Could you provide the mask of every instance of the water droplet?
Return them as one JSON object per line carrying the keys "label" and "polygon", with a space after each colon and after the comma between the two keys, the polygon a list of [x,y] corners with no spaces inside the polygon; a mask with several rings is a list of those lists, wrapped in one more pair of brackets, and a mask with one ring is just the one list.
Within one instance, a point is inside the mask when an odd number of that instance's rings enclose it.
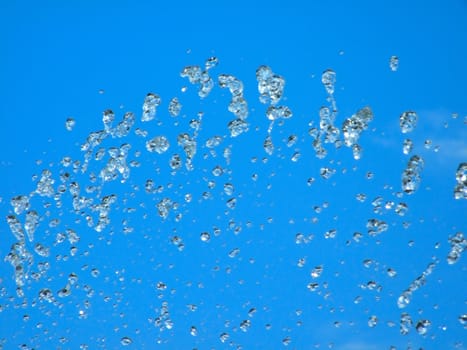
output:
{"label": "water droplet", "polygon": [[146,149],[150,152],[156,152],[160,154],[164,153],[169,149],[170,145],[168,139],[164,136],[158,136],[146,142]]}
{"label": "water droplet", "polygon": [[72,286],[68,285],[67,286],[59,290],[57,294],[60,298],[63,298],[69,296],[71,293],[71,287]]}
{"label": "water droplet", "polygon": [[381,233],[386,231],[389,227],[387,223],[384,221],[377,219],[369,219],[366,226],[368,231],[368,234],[373,236]]}
{"label": "water droplet", "polygon": [[406,168],[403,172],[402,177],[402,188],[405,193],[409,194],[413,194],[418,188],[420,184],[421,180],[421,173],[423,169],[424,165],[424,160],[420,156],[414,155],[409,160]]}
{"label": "water droplet", "polygon": [[224,172],[222,167],[218,165],[216,166],[212,169],[212,174],[217,177],[222,175],[223,173]]}
{"label": "water droplet", "polygon": [[274,150],[274,147],[271,136],[267,136],[263,144],[263,147],[267,154],[272,155]]}
{"label": "water droplet", "polygon": [[131,344],[133,343],[131,342],[133,342],[131,338],[127,337],[122,337],[120,341],[121,345],[123,346],[127,346]]}
{"label": "water droplet", "polygon": [[248,131],[248,124],[245,120],[241,119],[237,119],[230,121],[228,124],[228,128],[230,132],[231,137],[236,137],[243,133]]}
{"label": "water droplet", "polygon": [[396,215],[403,216],[407,213],[408,209],[408,205],[405,203],[399,203],[395,208]]}
{"label": "water droplet", "polygon": [[410,154],[412,152],[413,148],[413,141],[410,139],[405,139],[403,143],[403,153],[406,155]]}
{"label": "water droplet", "polygon": [[213,56],[214,57],[209,57],[205,62],[205,69],[208,70],[213,68],[217,66],[219,62],[218,58]]}
{"label": "water droplet", "polygon": [[400,334],[405,335],[409,333],[410,329],[412,326],[412,320],[409,314],[407,313],[403,313],[401,314],[400,323]]}
{"label": "water droplet", "polygon": [[459,314],[458,320],[461,324],[462,325],[464,326],[464,329],[467,325],[467,314],[461,314],[460,316]]}
{"label": "water droplet", "polygon": [[296,143],[298,139],[296,135],[290,135],[287,139],[287,147],[291,147]]}
{"label": "water droplet", "polygon": [[369,123],[373,120],[373,113],[370,107],[364,107],[358,111],[353,115],[349,118],[345,120],[342,127],[342,131],[344,136],[344,142],[347,147],[351,147],[357,144],[361,133],[368,128]]}
{"label": "water droplet", "polygon": [[301,153],[300,152],[296,152],[292,155],[291,159],[292,160],[290,161],[297,162],[301,156]]}
{"label": "water droplet", "polygon": [[227,333],[221,333],[219,338],[222,343],[225,343],[229,338],[229,334]]}
{"label": "water droplet", "polygon": [[34,234],[39,223],[39,216],[37,212],[33,210],[31,210],[26,213],[26,217],[24,227],[28,237],[28,238],[31,243],[34,239]]}
{"label": "water droplet", "polygon": [[328,167],[324,167],[320,168],[320,174],[322,178],[327,179],[331,178],[331,176],[335,174],[336,170]]}
{"label": "water droplet", "polygon": [[467,250],[467,240],[461,232],[457,232],[457,233],[449,238],[449,242],[451,246],[451,248],[447,256],[447,260],[448,264],[452,265],[456,263],[459,259],[464,251]]}
{"label": "water droplet", "polygon": [[49,248],[45,246],[40,243],[36,243],[34,247],[34,251],[40,256],[44,257],[48,257],[50,254],[50,250]]}
{"label": "water droplet", "polygon": [[72,131],[75,126],[76,122],[73,118],[70,117],[66,119],[65,126],[67,131]]}
{"label": "water droplet", "polygon": [[264,104],[269,104],[274,105],[278,103],[282,96],[285,84],[285,79],[282,77],[273,73],[270,67],[262,65],[258,68],[256,72],[256,76],[258,83],[258,90],[260,94],[260,102]]}
{"label": "water droplet", "polygon": [[170,100],[168,109],[169,113],[172,117],[176,117],[180,114],[182,107],[181,103],[180,102],[177,97],[175,97]]}
{"label": "water droplet", "polygon": [[399,64],[399,58],[396,56],[391,56],[389,62],[389,66],[392,72],[393,70],[393,72],[397,71]]}
{"label": "water droplet", "polygon": [[407,111],[402,113],[399,119],[399,122],[402,133],[408,133],[413,131],[417,124],[418,118],[417,113],[413,111]]}
{"label": "water droplet", "polygon": [[313,268],[310,274],[312,278],[316,278],[320,277],[323,271],[323,267],[324,266],[320,265]]}
{"label": "water droplet", "polygon": [[321,79],[321,81],[325,88],[327,93],[331,96],[334,92],[335,85],[336,79],[336,74],[333,70],[329,69],[328,69],[323,72]]}
{"label": "water droplet", "polygon": [[279,107],[273,106],[269,106],[266,112],[266,114],[267,118],[271,121],[273,121],[281,119],[286,119],[290,118],[294,115],[293,114],[289,107],[285,106],[277,106]]}
{"label": "water droplet", "polygon": [[142,107],[143,111],[141,121],[146,122],[150,121],[154,119],[156,115],[156,108],[160,105],[161,101],[160,96],[156,94],[152,93],[148,93],[146,96]]}
{"label": "water droplet", "polygon": [[225,183],[224,186],[224,192],[227,196],[231,196],[232,195],[234,191],[234,187],[233,184],[229,183]]}
{"label": "water droplet", "polygon": [[235,197],[233,198],[231,198],[226,201],[226,203],[227,207],[233,210],[236,206],[237,201]]}
{"label": "water droplet", "polygon": [[210,238],[210,234],[207,232],[202,232],[200,235],[200,237],[201,241],[205,242],[209,242]]}
{"label": "water droplet", "polygon": [[428,139],[426,140],[425,140],[424,144],[424,148],[427,149],[431,149],[432,144],[432,140]]}
{"label": "water droplet", "polygon": [[372,328],[376,326],[378,321],[377,317],[373,315],[372,317],[371,315],[368,321],[368,325],[371,329]]}
{"label": "water droplet", "polygon": [[243,332],[247,332],[251,325],[251,321],[247,319],[245,320],[243,320],[240,324],[240,328]]}
{"label": "water droplet", "polygon": [[50,303],[54,301],[53,293],[52,292],[50,289],[44,288],[39,291],[39,300],[42,301],[46,301]]}
{"label": "water droplet", "polygon": [[425,335],[428,331],[428,328],[431,326],[431,322],[428,320],[421,320],[419,321],[418,321],[415,327],[417,332],[421,335]]}
{"label": "water droplet", "polygon": [[467,199],[467,163],[460,163],[457,169],[455,176],[457,183],[455,186],[454,191],[454,198],[457,199]]}
{"label": "water droplet", "polygon": [[335,238],[337,234],[337,230],[336,229],[333,229],[326,231],[324,235],[324,238],[327,239],[331,239]]}
{"label": "water droplet", "polygon": [[176,154],[174,154],[171,158],[169,162],[169,165],[171,169],[176,170],[180,169],[181,165],[182,165],[182,161],[180,155]]}

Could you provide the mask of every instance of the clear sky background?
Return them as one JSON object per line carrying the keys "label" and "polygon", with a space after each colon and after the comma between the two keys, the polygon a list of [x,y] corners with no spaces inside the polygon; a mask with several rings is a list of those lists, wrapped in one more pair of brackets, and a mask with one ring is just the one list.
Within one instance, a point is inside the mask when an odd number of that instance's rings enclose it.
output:
{"label": "clear sky background", "polygon": [[[466,256],[449,265],[450,237],[467,231],[467,200],[453,198],[458,165],[467,161],[467,65],[467,2],[462,0],[380,2],[361,0],[351,2],[339,1],[194,1],[41,1],[2,1],[0,5],[0,207],[0,256],[10,258],[0,263],[0,344],[5,349],[117,349],[124,347],[139,349],[392,349],[467,349]],[[331,105],[320,77],[327,68],[335,72],[336,127],[340,128],[345,120],[367,105],[375,116],[361,136],[362,158],[355,161],[350,148],[323,142],[328,154],[323,160],[316,157],[309,129],[320,128],[319,109]],[[270,125],[265,113],[269,105],[260,103],[255,71],[264,64],[286,80],[281,105],[290,107],[293,117],[275,122],[270,134],[275,147],[271,155],[262,147]],[[218,74],[231,74],[243,82],[243,96],[248,104],[249,131],[232,138],[227,125],[235,117],[228,109],[232,94],[217,84]],[[80,149],[91,132],[103,130],[102,112],[109,109],[115,113],[114,127],[131,110],[136,122],[126,137],[108,137],[93,150],[86,172],[80,171],[86,155]],[[23,226],[27,211],[36,211],[40,218],[33,240],[19,240],[16,253],[25,273],[23,295],[16,290],[11,247],[18,242],[7,224],[7,216],[15,215]],[[198,97],[198,87],[179,75],[185,66],[203,66],[209,57],[218,57],[219,64],[208,72],[216,85],[206,98]],[[109,148],[130,146],[126,160],[131,174],[125,182],[119,172],[115,180],[103,183],[98,176],[109,160]],[[420,187],[412,194],[402,193],[401,176],[413,154],[424,159]],[[154,121],[141,122],[143,100],[148,92],[157,93],[162,98]],[[198,142],[192,170],[187,170],[185,152],[176,142],[180,133],[187,133]],[[116,195],[107,218],[111,220],[101,232],[95,231],[102,197]],[[44,169],[52,171],[54,196],[41,196],[34,191]],[[416,111],[419,120],[413,132],[402,134],[398,117],[405,111]],[[163,134],[171,147],[163,154],[147,152],[146,141]],[[80,184],[80,195],[93,202],[76,210],[70,191],[71,181]],[[30,207],[21,213],[14,213],[9,200],[18,195],[30,196]],[[373,219],[387,223],[387,230],[375,236],[368,232],[367,221]],[[173,96],[183,104],[180,115],[172,118],[167,109]],[[159,217],[157,204],[168,198],[173,204],[166,218]],[[412,288],[410,304],[399,309],[398,296]],[[413,321],[406,334],[401,334],[400,323],[403,312]],[[175,153],[181,155],[182,167],[174,172],[168,164]],[[78,276],[67,297],[58,296],[70,281],[70,273]],[[408,156],[401,151],[404,139],[411,138],[414,149]],[[63,165],[64,156],[80,162],[77,171]],[[205,142],[216,135],[222,142],[211,150]],[[392,71],[388,63],[392,55],[399,58],[398,70]],[[336,172],[328,180],[319,175],[322,167]],[[400,202],[409,208],[403,217],[394,211]],[[48,257],[37,254],[37,243],[49,248]],[[64,127],[68,117],[77,123],[71,132]],[[79,242],[70,242],[70,229],[79,233]],[[144,189],[149,179],[155,184],[151,194]],[[39,295],[48,289],[52,296],[49,302]],[[200,130],[194,131],[191,120],[200,120]],[[224,190],[226,182],[234,187],[232,195]],[[289,147],[287,141],[291,134],[298,140]],[[212,172],[216,166],[223,168],[219,177]],[[317,267],[323,268],[320,276],[312,277]],[[200,239],[203,232],[210,233],[207,242]],[[237,203],[233,209],[227,202],[234,197]],[[232,153],[228,161],[223,155],[226,149]],[[94,159],[101,147],[103,159]],[[67,171],[71,180],[61,181]]]}

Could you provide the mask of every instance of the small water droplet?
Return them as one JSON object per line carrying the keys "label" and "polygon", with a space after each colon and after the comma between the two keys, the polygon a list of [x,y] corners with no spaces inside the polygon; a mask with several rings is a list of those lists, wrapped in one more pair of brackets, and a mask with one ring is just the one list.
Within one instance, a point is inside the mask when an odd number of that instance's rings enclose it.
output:
{"label": "small water droplet", "polygon": [[417,124],[418,118],[417,113],[413,111],[407,111],[402,113],[399,119],[399,122],[402,133],[407,133],[412,132],[415,128]]}
{"label": "small water droplet", "polygon": [[397,71],[399,64],[399,58],[396,56],[391,56],[390,59],[389,64],[391,71],[395,72],[396,71]]}
{"label": "small water droplet", "polygon": [[123,346],[127,346],[131,344],[133,343],[131,342],[133,342],[131,338],[127,337],[122,337],[120,341],[121,345]]}
{"label": "small water droplet", "polygon": [[75,119],[74,119],[70,117],[66,119],[65,126],[67,131],[72,131],[76,124],[76,123]]}
{"label": "small water droplet", "polygon": [[209,242],[210,238],[210,234],[207,232],[202,232],[200,235],[200,237],[201,241],[205,242]]}
{"label": "small water droplet", "polygon": [[368,325],[371,329],[372,328],[376,326],[378,321],[377,317],[373,315],[372,317],[371,315],[368,321]]}

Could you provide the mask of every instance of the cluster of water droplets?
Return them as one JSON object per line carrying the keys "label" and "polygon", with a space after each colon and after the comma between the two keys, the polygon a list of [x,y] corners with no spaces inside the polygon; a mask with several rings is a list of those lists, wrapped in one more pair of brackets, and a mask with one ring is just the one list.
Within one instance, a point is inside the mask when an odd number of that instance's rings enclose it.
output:
{"label": "cluster of water droplets", "polygon": [[270,122],[268,129],[268,134],[263,143],[263,147],[268,155],[272,155],[274,151],[274,146],[271,135],[275,121],[278,121],[282,119],[287,119],[292,117],[292,112],[289,107],[282,105],[277,105],[282,98],[285,85],[285,79],[281,76],[274,73],[270,67],[262,65],[256,71],[256,77],[258,84],[259,99],[262,104],[269,105],[266,112],[266,116]]}
{"label": "cluster of water droplets", "polygon": [[237,117],[228,123],[228,128],[230,132],[231,137],[236,137],[245,132],[248,131],[248,123],[246,120],[248,116],[248,105],[244,97],[243,92],[243,83],[238,79],[232,75],[225,74],[221,74],[218,78],[219,86],[222,88],[226,88],[230,90],[231,96],[231,100],[227,109]]}
{"label": "cluster of water droplets", "polygon": [[397,300],[397,304],[399,308],[405,308],[410,302],[412,298],[412,294],[426,283],[426,279],[433,271],[437,263],[434,262],[429,264],[420,276],[419,276],[413,281],[411,283],[407,289],[401,293]]}
{"label": "cluster of water droplets", "polygon": [[[32,208],[31,199],[36,196],[53,200],[58,208],[62,207],[64,198],[71,195],[72,211],[91,228],[101,234],[110,227],[112,210],[128,200],[105,192],[104,185],[118,179],[126,184],[130,176],[130,168],[138,166],[138,162],[129,160],[132,145],[117,140],[129,135],[137,119],[132,112],[125,113],[121,121],[115,126],[115,113],[111,110],[104,110],[102,117],[103,129],[89,134],[81,149],[84,153],[83,161],[64,157],[60,163],[63,167],[56,179],[51,170],[46,169],[38,176],[36,189],[30,195],[20,195],[11,199],[12,212],[5,218],[16,241],[5,258],[12,266],[18,297],[25,297],[23,288],[32,280],[37,281],[45,276],[50,264],[40,262],[34,271],[34,253],[40,258],[48,258],[58,246],[68,244],[70,255],[75,257],[83,232],[73,227],[58,228],[61,220],[54,218],[49,219],[49,228],[57,230],[53,246],[42,243],[36,232],[49,213],[40,213]],[[360,137],[374,117],[370,107],[364,107],[343,122],[341,130],[336,126],[337,106],[334,98],[336,73],[329,69],[322,74],[321,81],[326,91],[328,105],[319,109],[319,128],[310,128],[309,133],[313,138],[313,147],[318,158],[324,158],[327,153],[322,143],[332,143],[338,148],[343,144],[352,149],[354,160],[361,159]],[[148,157],[160,157],[178,145],[185,157],[186,170],[194,170],[193,160],[200,148],[207,150],[202,159],[216,158],[216,149],[224,140],[224,136],[215,135],[208,137],[203,146],[199,140],[203,116],[201,112],[189,122],[190,131],[179,133],[174,141],[158,130],[156,134],[149,136],[149,132],[138,128],[133,132],[143,140]],[[267,105],[266,116],[270,122],[267,135],[262,145],[268,156],[274,153],[272,134],[274,123],[292,117],[290,107],[280,105],[286,80],[267,66],[260,66],[256,72],[260,103]],[[235,116],[227,125],[230,137],[234,138],[249,131],[247,119],[249,113],[242,82],[232,75],[220,74],[217,80],[220,87],[229,90],[231,97],[227,110]],[[147,194],[157,196],[151,210],[164,222],[173,214],[175,223],[181,220],[185,204],[192,203],[193,195],[185,192],[180,202],[164,192],[165,188],[155,180],[147,179],[143,187]],[[204,100],[216,85],[208,73],[218,62],[217,58],[211,56],[203,66],[186,66],[180,75],[198,86],[198,96]],[[39,288],[37,298],[41,303],[60,306],[60,298],[67,298],[78,285],[78,275],[72,272],[56,292],[47,286]],[[323,263],[315,261],[307,274],[307,289],[323,296],[325,300],[330,300],[329,283],[322,277],[331,273]],[[410,158],[402,176],[402,190],[411,195],[419,187],[424,161],[420,156],[415,155]],[[407,204],[378,196],[371,202],[373,213],[381,215],[391,211],[402,217],[408,210]],[[412,299],[412,294],[423,285],[437,263],[432,263],[400,295],[397,301],[398,308],[405,308]],[[229,174],[228,166],[217,164],[202,175],[209,189],[202,193],[201,199],[211,199],[211,192],[216,186],[216,182]],[[143,101],[141,122],[154,122],[158,108],[162,105],[161,96],[149,92]],[[168,302],[164,300],[150,321],[161,332],[173,329],[174,322],[169,312]],[[467,248],[467,241],[460,232],[448,239],[451,247],[446,260],[453,265]],[[222,199],[225,195],[226,213],[235,209],[239,200],[234,196],[239,187],[234,186],[231,177],[221,184]],[[467,198],[467,163],[461,163],[456,174],[455,199]],[[368,236],[374,237],[388,230],[391,221],[379,217],[365,220]],[[399,120],[402,133],[409,133],[415,128],[418,116],[414,111],[403,112]],[[196,232],[204,247],[209,246],[222,231],[217,227]],[[169,240],[180,252],[187,247],[185,237],[174,229]],[[182,170],[183,158],[179,153],[171,154],[168,165],[173,174]],[[174,118],[180,115],[183,106],[175,96],[168,102],[168,114]],[[247,318],[242,317],[237,324],[240,331],[249,332],[252,327],[251,319],[257,308],[251,308]],[[400,334],[407,334],[413,322],[408,313],[402,313],[400,321]],[[328,180],[338,172],[334,167],[322,166],[317,169],[322,179]],[[296,233],[295,240],[296,245],[307,245],[313,241],[315,235]],[[373,279],[361,284],[363,290],[381,292],[383,286]],[[342,233],[331,226],[322,236],[329,241],[337,241]],[[425,319],[415,323],[415,330],[422,335],[427,334],[431,322]],[[228,248],[227,258],[241,260],[240,248]],[[237,235],[243,227],[233,219],[229,219],[228,228]],[[402,152],[407,155],[412,152],[413,141],[405,139]],[[75,177],[88,172],[89,186],[82,186]],[[294,133],[285,139],[287,147],[295,146],[298,137]],[[85,319],[90,306],[86,301],[79,311],[79,317]],[[303,255],[298,258],[297,266],[302,269],[311,258]],[[230,162],[232,147],[227,145],[223,152],[226,164]],[[230,332],[220,332],[219,341],[226,344],[231,338]],[[377,327],[378,316],[372,315],[366,320],[369,327]],[[197,337],[201,329],[193,324],[188,331],[191,336]],[[133,339],[125,335],[120,342],[124,347],[133,344]],[[102,144],[107,139],[115,139],[119,144],[105,148]],[[356,231],[350,241],[358,244],[364,236]],[[74,119],[68,118],[65,124],[67,130],[72,131],[75,125]],[[329,206],[325,204],[312,207],[317,215]],[[90,297],[95,291],[88,285],[80,286]],[[393,268],[384,268],[385,273],[391,278],[397,275]],[[123,218],[123,234],[133,231]],[[161,293],[168,287],[161,281],[155,288]],[[292,341],[290,336],[284,336],[281,343],[286,346]],[[92,267],[90,274],[95,278],[100,276],[99,270]],[[391,70],[397,70],[397,60],[391,57]],[[363,203],[367,195],[359,193],[356,198]],[[364,267],[372,266],[373,260],[365,259]],[[296,151],[291,159],[296,162],[301,154]],[[310,185],[316,180],[310,176],[306,184]],[[126,214],[137,209],[126,207]],[[65,260],[69,257],[58,256],[57,260]],[[354,302],[359,304],[362,297],[357,297]],[[136,158],[141,155],[141,151],[135,151]],[[373,175],[369,171],[366,178],[371,179]],[[255,182],[258,177],[255,173],[252,178]],[[138,191],[138,184],[131,188]],[[316,217],[310,222],[317,223]]]}
{"label": "cluster of water droplets", "polygon": [[454,264],[458,261],[461,256],[463,252],[467,250],[467,240],[464,236],[462,232],[457,232],[457,233],[449,238],[449,242],[451,246],[451,248],[447,256],[447,261],[450,265]]}
{"label": "cluster of water droplets", "polygon": [[217,66],[219,60],[215,57],[211,57],[206,60],[204,68],[196,65],[190,66],[185,67],[179,75],[184,78],[188,78],[190,83],[199,85],[198,94],[200,98],[206,98],[214,87],[214,83],[213,79],[209,76],[209,70]]}
{"label": "cluster of water droplets", "polygon": [[373,113],[369,107],[364,107],[355,114],[345,120],[342,127],[342,130],[344,138],[344,142],[347,147],[351,147],[353,152],[353,156],[356,160],[360,159],[362,147],[358,144],[358,140],[362,131],[367,130],[369,122],[373,119]]}

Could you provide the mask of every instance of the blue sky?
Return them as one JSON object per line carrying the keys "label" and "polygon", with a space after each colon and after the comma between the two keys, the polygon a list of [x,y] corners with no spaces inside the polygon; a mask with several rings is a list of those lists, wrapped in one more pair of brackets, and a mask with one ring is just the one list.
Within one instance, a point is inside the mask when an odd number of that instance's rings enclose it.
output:
{"label": "blue sky", "polygon": [[[453,198],[456,168],[467,160],[466,121],[467,2],[459,0],[374,3],[364,0],[349,3],[343,1],[235,2],[79,1],[5,2],[0,5],[0,70],[1,166],[0,205],[2,213],[0,255],[7,256],[16,240],[5,219],[12,214],[24,225],[26,212],[15,214],[9,200],[18,195],[30,196],[30,206],[40,217],[34,239],[20,242],[33,255],[30,263],[22,262],[26,273],[24,296],[17,296],[13,266],[7,261],[0,263],[0,344],[5,348],[61,348],[210,349],[237,348],[350,349],[465,348],[465,326],[458,317],[466,313],[465,255],[454,264],[447,264],[451,236],[466,230],[467,201]],[[324,159],[317,159],[308,130],[319,127],[319,108],[331,105],[320,77],[327,68],[335,71],[336,127],[368,105],[375,116],[360,136],[361,160],[353,160],[351,148],[322,143],[328,153]],[[115,126],[127,112],[135,112],[135,125],[124,138],[108,136],[93,152],[103,147],[103,160],[91,160],[85,173],[62,165],[63,156],[84,162],[81,146],[91,132],[103,130],[102,113],[110,108],[115,113]],[[265,114],[269,105],[260,103],[255,71],[264,64],[286,80],[283,95],[278,104],[292,109],[293,117],[275,122],[270,134],[275,148],[270,156],[262,147],[271,125]],[[244,83],[243,96],[248,104],[249,131],[232,138],[226,125],[235,117],[228,109],[232,94],[217,85],[218,74],[231,74]],[[130,177],[103,183],[98,176],[108,160],[108,150],[129,144]],[[208,71],[216,86],[205,99],[198,96],[198,87],[179,75],[185,66],[203,65],[209,57],[218,57],[219,64]],[[401,175],[414,154],[424,159],[420,186],[412,195],[402,193]],[[43,170],[50,169],[57,194],[64,171],[72,174],[61,196],[42,197],[34,193]],[[176,142],[180,133],[187,133],[198,142],[192,170],[186,170],[184,150]],[[143,100],[148,92],[157,93],[162,99],[154,121],[141,122]],[[102,198],[111,195],[117,196],[109,215],[110,223],[100,232],[95,230]],[[417,111],[418,124],[412,133],[402,134],[398,117],[405,111]],[[163,134],[170,142],[169,150],[162,154],[147,152],[146,141]],[[81,186],[80,196],[92,198],[93,203],[75,211],[69,189],[73,181]],[[388,230],[374,236],[367,232],[367,221],[373,219],[386,222]],[[158,215],[157,205],[165,198],[176,204],[165,219]],[[180,115],[172,118],[167,111],[171,98],[177,97],[183,106]],[[79,243],[57,242],[57,237],[71,229],[80,235]],[[68,297],[58,296],[72,272],[79,276]],[[407,335],[400,334],[401,313],[409,314],[414,323]],[[397,306],[398,296],[412,287],[411,302],[403,310]],[[167,163],[176,152],[184,162],[181,169],[173,172]],[[37,242],[51,249],[48,258],[33,252]],[[415,146],[409,156],[402,153],[402,143],[409,137]],[[431,321],[426,334],[419,334],[414,326],[425,319]],[[38,300],[43,289],[51,290],[54,302]],[[215,135],[223,141],[212,150],[204,144]],[[398,203],[406,203],[409,209],[403,217],[394,212]],[[336,171],[328,180],[319,176],[322,167]],[[399,57],[398,71],[390,71],[390,56]],[[77,122],[72,132],[65,129],[67,117]],[[148,179],[157,188],[151,194],[144,190]],[[192,119],[201,122],[198,132],[189,126]],[[297,142],[288,148],[286,139],[295,134]],[[225,183],[234,185],[233,195],[224,191]],[[316,267],[323,268],[320,277],[310,276]],[[224,169],[221,176],[212,174],[217,165]],[[206,243],[199,238],[204,231],[211,235]],[[235,197],[235,208],[228,208],[226,201]],[[373,315],[378,320],[373,328],[367,324]],[[387,274],[389,267],[398,273],[393,278]],[[232,153],[228,162],[223,156],[226,149]],[[35,282],[34,272],[46,269]],[[365,194],[365,201],[356,200],[357,194]],[[413,287],[420,275],[422,287]],[[316,282],[315,292],[306,287]],[[132,344],[121,345],[126,336]],[[299,152],[298,162],[290,159]],[[334,239],[324,236],[335,231]]]}

